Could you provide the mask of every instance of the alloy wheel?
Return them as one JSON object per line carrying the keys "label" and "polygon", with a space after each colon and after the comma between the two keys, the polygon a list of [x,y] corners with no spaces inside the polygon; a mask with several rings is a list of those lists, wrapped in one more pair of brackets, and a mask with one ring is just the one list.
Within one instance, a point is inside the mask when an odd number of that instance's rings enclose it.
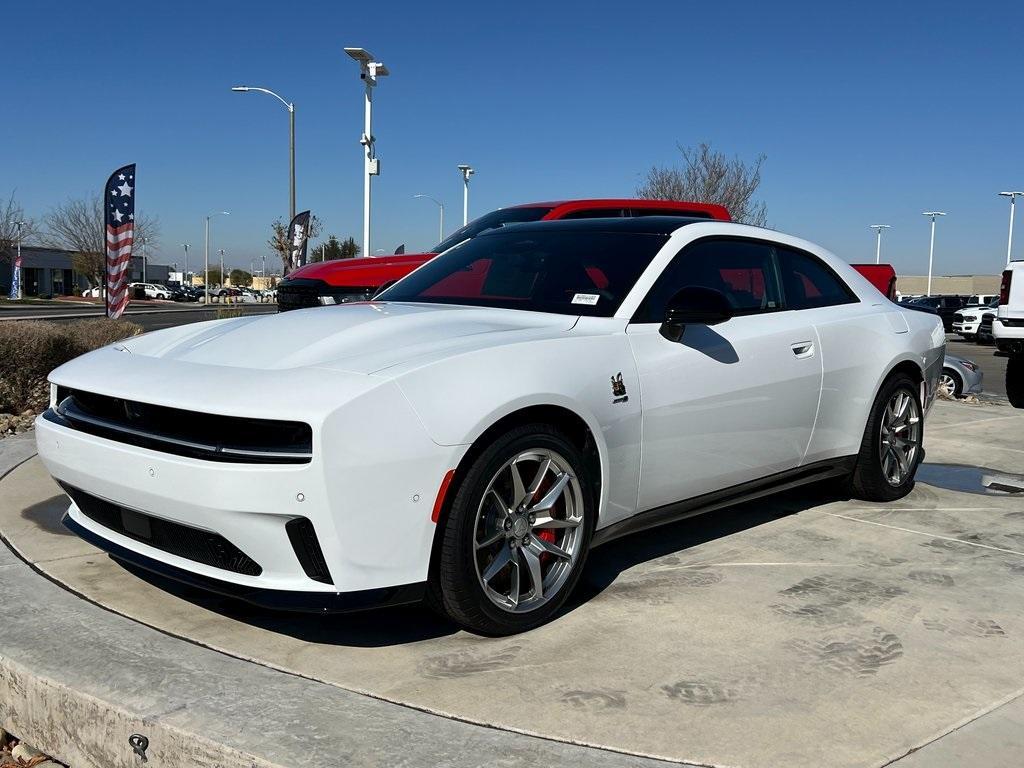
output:
{"label": "alloy wheel", "polygon": [[882,472],[888,483],[893,486],[901,486],[913,472],[921,443],[921,411],[916,397],[905,389],[898,389],[891,397],[884,411],[880,431],[880,459]]}
{"label": "alloy wheel", "polygon": [[941,375],[938,386],[939,390],[946,394],[947,396],[952,397],[955,395],[956,389],[956,383],[952,374],[944,371]]}
{"label": "alloy wheel", "polygon": [[521,452],[505,463],[492,477],[478,506],[474,528],[474,560],[479,583],[487,597],[500,608],[511,613],[524,613],[537,609],[559,594],[581,554],[583,538],[584,508],[582,488],[568,461],[556,451],[538,448]]}

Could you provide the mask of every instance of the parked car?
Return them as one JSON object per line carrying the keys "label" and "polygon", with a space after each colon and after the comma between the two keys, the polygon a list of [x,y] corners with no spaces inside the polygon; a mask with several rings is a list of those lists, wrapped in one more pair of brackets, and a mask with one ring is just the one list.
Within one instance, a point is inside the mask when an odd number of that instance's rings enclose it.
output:
{"label": "parked car", "polygon": [[988,311],[995,312],[998,307],[998,296],[990,298],[989,304],[977,305],[969,305],[954,313],[952,326],[952,330],[967,340],[973,339],[976,335],[983,316]]}
{"label": "parked car", "polygon": [[894,267],[889,264],[856,264],[850,264],[866,278],[885,296],[892,301],[896,301],[896,292],[897,276]]}
{"label": "parked car", "polygon": [[97,287],[90,288],[83,291],[81,295],[86,298],[102,298],[103,294],[101,287],[97,286]]}
{"label": "parked car", "polygon": [[995,312],[991,311],[982,313],[975,339],[976,343],[980,345],[995,345],[995,340],[993,333],[993,325],[995,317]]}
{"label": "parked car", "polygon": [[944,329],[947,333],[951,332],[955,313],[966,305],[966,297],[955,295],[944,295],[942,296],[928,296],[912,299],[909,303],[934,308],[942,320]]}
{"label": "parked car", "polygon": [[1024,261],[1012,261],[1002,273],[1000,289],[1000,305],[993,323],[993,337],[1000,353],[1007,357],[1006,375],[1005,379],[1008,399],[1011,405],[1017,408],[1024,408]]}
{"label": "parked car", "polygon": [[144,298],[166,300],[170,298],[171,294],[171,290],[162,284],[141,282],[130,283],[129,287],[136,290],[136,294],[141,294]]}
{"label": "parked car", "polygon": [[967,306],[979,306],[999,303],[998,302],[998,294],[976,294],[967,298]]}
{"label": "parked car", "polygon": [[[424,265],[371,302],[175,327],[137,336],[77,358],[51,372],[52,405],[36,422],[38,453],[72,500],[64,525],[120,560],[205,589],[292,610],[339,611],[416,601],[425,596],[468,630],[499,635],[527,630],[554,617],[574,588],[591,547],[628,533],[821,479],[845,478],[853,496],[871,501],[892,501],[910,492],[922,453],[923,428],[941,373],[945,339],[937,317],[877,301],[878,291],[847,263],[812,243],[773,231],[721,221],[656,217],[528,223],[484,233]],[[267,400],[272,390],[302,394]]]}
{"label": "parked car", "polygon": [[946,352],[944,360],[938,388],[948,396],[957,398],[973,394],[981,394],[983,390],[983,373],[975,362],[953,355]]}
{"label": "parked car", "polygon": [[726,208],[719,205],[676,201],[627,199],[586,199],[566,201],[531,203],[495,210],[465,225],[426,253],[397,255],[370,259],[342,259],[308,264],[292,272],[278,287],[278,307],[280,311],[369,300],[383,287],[393,283],[445,250],[487,231],[521,222],[598,218],[629,218],[656,215],[686,216],[729,221],[731,217]]}

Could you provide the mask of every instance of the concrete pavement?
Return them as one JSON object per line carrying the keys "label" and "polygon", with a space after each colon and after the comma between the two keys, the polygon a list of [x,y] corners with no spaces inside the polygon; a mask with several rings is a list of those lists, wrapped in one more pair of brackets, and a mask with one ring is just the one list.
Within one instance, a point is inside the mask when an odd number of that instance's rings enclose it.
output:
{"label": "concrete pavement", "polygon": [[[557,622],[516,638],[490,640],[468,635],[416,608],[332,618],[282,616],[144,580],[59,529],[58,520],[67,502],[34,460],[23,465],[3,481],[0,530],[34,567],[102,605],[161,630],[260,664],[322,681],[330,689],[354,692],[439,714],[438,729],[456,718],[551,739],[700,764],[746,766],[883,765],[913,752],[907,765],[953,764],[958,749],[972,750],[990,766],[1019,764],[1022,755],[1014,724],[1020,721],[1024,662],[1020,639],[1024,634],[1024,499],[987,490],[981,483],[984,472],[1020,473],[1024,467],[1024,414],[1003,406],[938,403],[927,424],[928,459],[914,493],[894,505],[864,505],[811,488],[626,539],[594,552],[576,601]],[[479,764],[493,763],[494,756],[478,753]],[[409,764],[435,764],[411,754]]]}

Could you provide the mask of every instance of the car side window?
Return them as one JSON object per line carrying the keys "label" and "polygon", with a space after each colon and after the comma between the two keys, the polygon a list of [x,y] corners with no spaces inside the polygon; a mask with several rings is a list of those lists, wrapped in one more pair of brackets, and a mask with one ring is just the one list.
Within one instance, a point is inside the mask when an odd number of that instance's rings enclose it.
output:
{"label": "car side window", "polygon": [[838,305],[857,302],[857,298],[844,282],[823,262],[809,254],[786,247],[776,246],[776,252],[785,299],[786,309],[798,310]]}
{"label": "car side window", "polygon": [[661,323],[664,319],[668,303],[676,293],[687,287],[703,287],[721,292],[730,303],[734,314],[739,315],[776,311],[781,308],[780,293],[773,262],[771,244],[735,238],[697,240],[679,252],[659,277],[638,309],[632,321],[638,323]]}

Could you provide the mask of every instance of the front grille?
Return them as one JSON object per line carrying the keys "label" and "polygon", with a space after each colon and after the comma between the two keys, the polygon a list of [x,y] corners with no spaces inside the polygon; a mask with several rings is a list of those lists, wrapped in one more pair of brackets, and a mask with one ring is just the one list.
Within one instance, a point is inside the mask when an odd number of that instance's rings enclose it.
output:
{"label": "front grille", "polygon": [[61,482],[62,487],[85,516],[105,528],[173,555],[231,572],[258,577],[262,572],[262,567],[225,538],[217,534],[159,518],[115,504]]}
{"label": "front grille", "polygon": [[297,278],[283,281],[278,287],[278,309],[283,312],[290,310],[322,306],[321,297],[327,297],[327,303],[340,304],[371,299],[378,289],[370,286],[336,286],[319,279]]}
{"label": "front grille", "polygon": [[311,521],[303,517],[290,520],[286,525],[286,531],[297,558],[304,571],[309,578],[325,584],[333,584],[324,556]]}
{"label": "front grille", "polygon": [[312,428],[305,423],[204,414],[59,387],[57,408],[46,411],[44,417],[61,425],[109,439],[172,454],[223,462],[248,463],[309,463],[312,455]]}

